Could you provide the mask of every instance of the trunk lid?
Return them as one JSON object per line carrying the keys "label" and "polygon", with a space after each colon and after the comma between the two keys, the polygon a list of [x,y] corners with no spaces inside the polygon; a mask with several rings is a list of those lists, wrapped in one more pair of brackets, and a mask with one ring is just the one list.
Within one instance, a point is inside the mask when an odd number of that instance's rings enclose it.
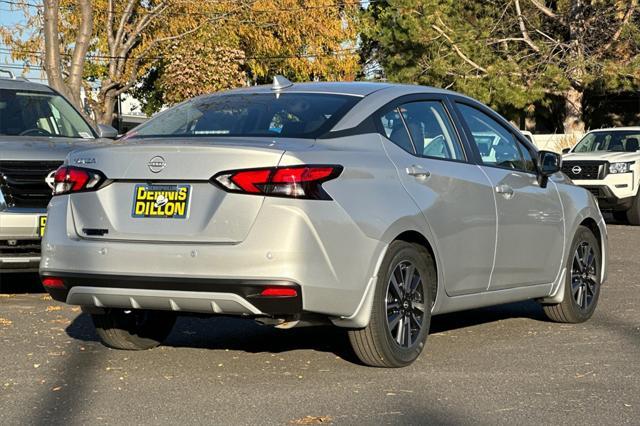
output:
{"label": "trunk lid", "polygon": [[[219,172],[227,170],[277,166],[288,144],[261,140],[226,141],[218,140],[211,142],[187,140],[183,141],[137,141],[106,149],[101,148],[74,152],[68,158],[68,164],[99,170],[112,182],[98,191],[72,194],[70,198],[73,219],[78,236],[89,239],[164,242],[236,244],[245,239],[262,205],[263,196],[228,193],[209,182],[210,178]],[[310,146],[310,141],[297,140],[295,147]]]}

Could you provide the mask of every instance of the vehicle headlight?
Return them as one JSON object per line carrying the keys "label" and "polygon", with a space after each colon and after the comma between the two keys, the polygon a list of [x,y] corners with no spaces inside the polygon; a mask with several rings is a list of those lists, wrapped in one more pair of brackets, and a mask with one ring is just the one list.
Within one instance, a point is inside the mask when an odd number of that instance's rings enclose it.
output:
{"label": "vehicle headlight", "polygon": [[631,171],[631,166],[635,163],[633,162],[616,162],[614,163],[610,163],[609,166],[609,173],[613,174],[622,173],[626,173]]}

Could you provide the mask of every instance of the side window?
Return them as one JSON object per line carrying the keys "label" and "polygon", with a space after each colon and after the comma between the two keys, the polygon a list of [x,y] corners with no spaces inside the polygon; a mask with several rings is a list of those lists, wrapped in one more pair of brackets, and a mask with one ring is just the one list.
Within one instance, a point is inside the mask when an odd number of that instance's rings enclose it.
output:
{"label": "side window", "polygon": [[393,109],[380,117],[380,119],[385,136],[394,143],[409,153],[414,154],[415,152],[414,148],[404,123],[397,109]]}
{"label": "side window", "polygon": [[464,155],[462,147],[446,112],[442,104],[437,101],[423,101],[404,104],[399,107],[410,133],[418,155],[426,157],[459,160],[464,160]]}
{"label": "side window", "polygon": [[535,172],[535,166],[530,153],[527,148],[518,141],[514,135],[501,124],[489,116],[473,107],[458,103],[458,107],[463,118],[470,130],[474,141],[477,146],[484,164],[494,166],[531,172]]}

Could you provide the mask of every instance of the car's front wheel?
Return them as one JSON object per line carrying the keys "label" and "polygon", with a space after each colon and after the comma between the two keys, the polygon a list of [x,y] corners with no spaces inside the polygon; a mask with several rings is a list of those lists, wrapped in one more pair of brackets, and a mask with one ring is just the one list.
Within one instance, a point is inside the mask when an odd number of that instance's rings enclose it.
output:
{"label": "car's front wheel", "polygon": [[640,193],[638,193],[633,201],[632,207],[626,212],[626,218],[630,225],[640,225]]}
{"label": "car's front wheel", "polygon": [[579,323],[588,320],[595,310],[599,299],[601,283],[601,251],[597,239],[591,230],[584,226],[580,226],[575,236],[569,253],[567,275],[564,287],[564,297],[562,302],[558,304],[544,304],[543,309],[547,317],[553,321],[567,323]]}
{"label": "car's front wheel", "polygon": [[103,313],[91,315],[97,333],[103,344],[114,349],[131,350],[143,350],[155,347],[162,343],[169,335],[175,323],[176,316],[173,312],[163,311],[142,310],[108,309]]}
{"label": "car's front wheel", "polygon": [[431,255],[423,246],[403,241],[396,241],[391,243],[380,268],[378,282],[375,291],[370,322],[365,329],[349,330],[349,338],[355,353],[362,362],[368,365],[378,367],[401,367],[411,364],[420,354],[426,341],[431,319],[432,289],[436,281],[434,264]]}

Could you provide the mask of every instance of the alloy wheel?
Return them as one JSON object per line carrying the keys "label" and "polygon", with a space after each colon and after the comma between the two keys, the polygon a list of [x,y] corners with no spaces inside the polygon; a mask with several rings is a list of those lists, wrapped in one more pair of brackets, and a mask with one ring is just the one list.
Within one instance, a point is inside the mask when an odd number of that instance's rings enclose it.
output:
{"label": "alloy wheel", "polygon": [[571,289],[573,298],[578,307],[582,310],[589,310],[599,289],[599,280],[597,272],[595,251],[588,242],[581,242],[576,249],[573,259],[571,274]]}
{"label": "alloy wheel", "polygon": [[386,310],[388,330],[397,345],[404,348],[410,348],[415,344],[423,326],[425,315],[424,283],[421,274],[411,261],[402,261],[394,268],[387,285],[386,298]]}

